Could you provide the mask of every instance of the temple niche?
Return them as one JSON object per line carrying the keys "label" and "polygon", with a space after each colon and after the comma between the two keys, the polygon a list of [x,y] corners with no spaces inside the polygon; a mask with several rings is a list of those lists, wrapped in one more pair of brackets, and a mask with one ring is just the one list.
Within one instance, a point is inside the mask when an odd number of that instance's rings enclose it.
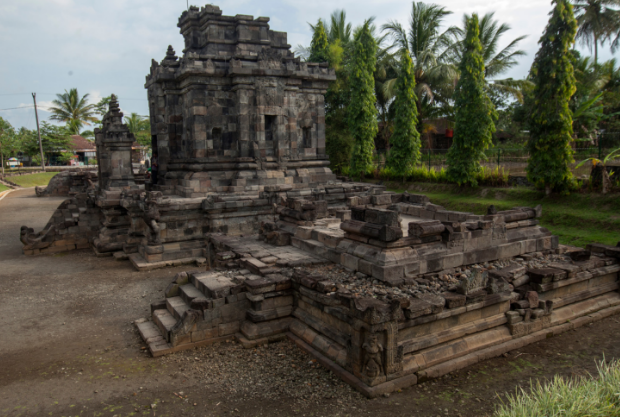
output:
{"label": "temple niche", "polygon": [[178,25],[185,40],[185,48],[180,59],[171,46],[161,63],[153,62],[146,83],[148,93],[154,150],[158,150],[160,167],[158,192],[186,197],[205,197],[212,193],[232,192],[239,193],[263,191],[265,185],[290,185],[294,188],[314,187],[334,180],[325,151],[325,122],[324,95],[335,74],[326,64],[306,63],[294,57],[287,42],[287,33],[270,30],[267,17],[254,18],[248,15],[224,16],[217,6],[208,5],[202,8],[192,7],[181,15]]}

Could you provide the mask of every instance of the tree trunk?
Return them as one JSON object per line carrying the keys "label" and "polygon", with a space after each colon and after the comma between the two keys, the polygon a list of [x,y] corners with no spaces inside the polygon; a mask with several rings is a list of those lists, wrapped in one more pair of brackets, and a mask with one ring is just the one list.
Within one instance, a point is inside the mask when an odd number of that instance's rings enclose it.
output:
{"label": "tree trunk", "polygon": [[602,172],[602,194],[607,194],[608,191],[611,185],[611,181],[610,181],[608,172],[607,171],[606,166],[604,166]]}
{"label": "tree trunk", "polygon": [[598,61],[598,37],[595,33],[594,36],[594,53],[595,51],[594,58],[594,64],[597,65]]}
{"label": "tree trunk", "polygon": [[550,185],[545,185],[545,192],[546,196],[552,195],[551,194],[552,189]]}

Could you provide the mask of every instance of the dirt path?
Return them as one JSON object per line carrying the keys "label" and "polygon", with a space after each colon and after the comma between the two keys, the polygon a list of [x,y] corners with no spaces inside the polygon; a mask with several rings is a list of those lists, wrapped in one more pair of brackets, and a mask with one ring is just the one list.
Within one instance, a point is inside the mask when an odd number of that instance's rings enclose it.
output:
{"label": "dirt path", "polygon": [[359,416],[477,416],[491,415],[499,397],[521,385],[527,387],[531,378],[551,377],[555,374],[580,375],[595,371],[594,359],[620,357],[620,320],[617,316],[482,363],[444,378],[423,384],[374,400],[366,400],[286,341],[256,350],[244,350],[235,344],[223,344],[155,359],[147,355],[131,321],[148,315],[149,302],[162,298],[163,290],[175,273],[187,268],[182,267],[150,272],[135,272],[129,263],[96,257],[88,250],[50,256],[24,257],[18,235],[22,223],[40,231],[62,198],[36,198],[33,190],[14,191],[0,202],[0,361],[0,416],[124,416],[137,415],[160,416],[218,416],[231,415],[264,416]]}

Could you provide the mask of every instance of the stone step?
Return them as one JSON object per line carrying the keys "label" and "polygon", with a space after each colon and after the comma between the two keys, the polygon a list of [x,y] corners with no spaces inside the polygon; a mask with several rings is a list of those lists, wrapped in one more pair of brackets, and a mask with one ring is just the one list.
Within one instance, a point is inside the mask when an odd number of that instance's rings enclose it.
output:
{"label": "stone step", "polygon": [[163,338],[168,342],[169,340],[169,333],[172,328],[178,321],[168,310],[161,310],[155,310],[152,315],[153,322],[159,329]]}
{"label": "stone step", "polygon": [[284,306],[269,310],[256,311],[249,308],[246,312],[247,318],[254,323],[269,321],[290,316],[293,310],[294,306]]}
{"label": "stone step", "polygon": [[294,237],[292,237],[291,242],[293,246],[297,248],[323,258],[327,258],[327,252],[328,248],[322,243],[318,241],[314,240],[305,240]]}
{"label": "stone step", "polygon": [[191,305],[191,301],[196,298],[201,297],[205,297],[205,295],[200,291],[192,284],[188,284],[179,287],[180,296],[187,305]]}
{"label": "stone step", "polygon": [[167,311],[177,320],[180,320],[184,312],[190,308],[180,296],[168,298],[166,300]]}
{"label": "stone step", "polygon": [[161,334],[160,330],[157,325],[153,322],[148,321],[141,323],[137,324],[138,329],[142,338],[148,346],[151,353],[154,357],[160,356],[168,351],[172,347]]}

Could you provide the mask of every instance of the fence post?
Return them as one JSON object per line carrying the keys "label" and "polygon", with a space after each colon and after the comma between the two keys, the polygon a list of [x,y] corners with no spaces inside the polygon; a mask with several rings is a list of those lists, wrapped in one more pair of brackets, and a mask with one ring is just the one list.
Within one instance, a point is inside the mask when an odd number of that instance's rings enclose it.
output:
{"label": "fence post", "polygon": [[599,154],[598,159],[601,160],[602,158],[602,145],[601,136],[599,136],[598,143],[599,150]]}
{"label": "fence post", "polygon": [[428,152],[428,169],[430,173],[431,165],[431,151],[429,147]]}

